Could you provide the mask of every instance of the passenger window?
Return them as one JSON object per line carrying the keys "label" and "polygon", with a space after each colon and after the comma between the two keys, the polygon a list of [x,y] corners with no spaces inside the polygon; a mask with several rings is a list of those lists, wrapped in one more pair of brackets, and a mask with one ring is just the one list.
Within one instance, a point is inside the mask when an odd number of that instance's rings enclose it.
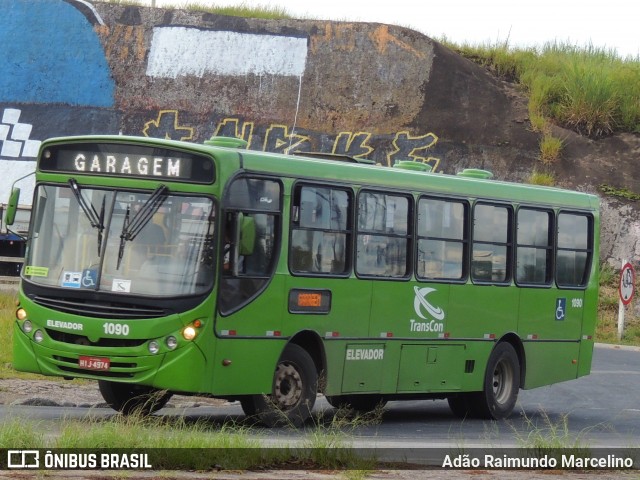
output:
{"label": "passenger window", "polygon": [[520,208],[517,214],[516,279],[517,284],[542,285],[548,285],[552,278],[552,259],[553,247],[552,224],[553,213],[549,211],[537,210],[526,208]]}
{"label": "passenger window", "polygon": [[351,240],[350,230],[351,222],[350,217],[352,198],[351,192],[345,189],[314,186],[302,186],[295,191],[292,213],[291,239],[289,257],[289,264],[291,272],[301,274],[344,275],[350,271],[349,255]]}
{"label": "passenger window", "polygon": [[356,272],[360,275],[370,276],[400,278],[405,277],[410,273],[409,260],[409,197],[367,192],[362,192],[359,197],[358,210],[358,226]]}
{"label": "passenger window", "polygon": [[558,243],[556,263],[556,281],[558,286],[571,287],[578,287],[585,286],[588,280],[588,274],[592,259],[593,248],[591,240],[592,222],[590,217],[583,214],[562,213],[558,214]]}
{"label": "passenger window", "polygon": [[466,221],[467,213],[467,204],[460,201],[454,201],[424,198],[419,200],[418,209],[418,235],[416,275],[419,279],[431,280],[435,279],[462,280],[466,274],[464,268],[467,249]]}
{"label": "passenger window", "polygon": [[472,280],[479,282],[504,283],[510,281],[511,231],[511,207],[483,204],[476,204],[474,211],[473,244],[471,272]]}

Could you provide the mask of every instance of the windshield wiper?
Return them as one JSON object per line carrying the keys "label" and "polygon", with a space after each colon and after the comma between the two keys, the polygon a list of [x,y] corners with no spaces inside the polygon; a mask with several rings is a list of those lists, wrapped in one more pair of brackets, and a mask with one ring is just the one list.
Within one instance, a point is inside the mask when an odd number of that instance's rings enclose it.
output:
{"label": "windshield wiper", "polygon": [[102,242],[102,237],[104,229],[104,225],[105,205],[106,195],[103,196],[100,214],[99,215],[92,203],[88,203],[82,195],[80,188],[76,180],[72,178],[68,182],[71,188],[73,194],[84,213],[88,219],[92,227],[98,229],[98,255],[100,255]]}
{"label": "windshield wiper", "polygon": [[120,242],[117,265],[116,269],[119,269],[120,264],[124,254],[125,242],[134,240],[152,218],[166,199],[170,190],[165,185],[160,185],[151,195],[134,216],[130,220],[130,205],[127,208],[120,237]]}

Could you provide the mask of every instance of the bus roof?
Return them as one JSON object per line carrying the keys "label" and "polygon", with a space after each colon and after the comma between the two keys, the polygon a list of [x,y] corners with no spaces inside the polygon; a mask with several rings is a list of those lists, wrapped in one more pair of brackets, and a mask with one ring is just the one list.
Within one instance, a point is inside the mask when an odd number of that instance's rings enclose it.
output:
{"label": "bus roof", "polygon": [[42,148],[54,143],[83,142],[141,143],[214,155],[236,153],[242,160],[242,166],[245,170],[313,181],[323,181],[400,191],[468,198],[480,198],[508,202],[515,201],[522,203],[594,210],[598,208],[599,198],[595,195],[557,188],[471,177],[372,165],[367,161],[338,161],[335,155],[297,153],[292,155],[243,149],[247,143],[240,139],[235,142],[215,140],[230,140],[226,138],[215,137],[203,144],[143,137],[107,135],[51,138],[43,143]]}
{"label": "bus roof", "polygon": [[438,173],[355,163],[339,162],[313,157],[304,157],[304,154],[288,155],[249,151],[242,151],[244,169],[251,171],[269,173],[311,180],[319,180],[373,187],[390,190],[419,192],[424,194],[445,195],[452,197],[479,198],[508,202],[515,201],[540,205],[559,206],[584,209],[595,209],[599,203],[598,197],[590,194],[558,188]]}

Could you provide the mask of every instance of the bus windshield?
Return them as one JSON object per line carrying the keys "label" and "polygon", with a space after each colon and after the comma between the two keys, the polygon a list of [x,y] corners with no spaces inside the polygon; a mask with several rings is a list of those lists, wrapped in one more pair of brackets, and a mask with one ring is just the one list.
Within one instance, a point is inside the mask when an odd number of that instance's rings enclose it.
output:
{"label": "bus windshield", "polygon": [[39,185],[36,190],[31,242],[26,256],[23,274],[25,279],[36,284],[64,289],[82,289],[119,294],[161,296],[193,295],[207,292],[213,284],[215,238],[214,234],[215,214],[214,203],[210,198],[174,195],[164,187],[148,192],[103,189],[79,185],[73,180],[63,186]]}

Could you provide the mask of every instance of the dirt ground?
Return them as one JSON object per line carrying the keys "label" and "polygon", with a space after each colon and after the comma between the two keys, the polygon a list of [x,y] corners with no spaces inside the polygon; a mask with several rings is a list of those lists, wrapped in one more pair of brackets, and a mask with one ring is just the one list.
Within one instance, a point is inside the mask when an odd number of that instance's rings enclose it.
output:
{"label": "dirt ground", "polygon": [[[97,382],[69,381],[30,380],[14,379],[1,379],[0,384],[0,405],[35,405],[39,406],[88,407],[106,406],[98,389]],[[203,397],[184,396],[174,395],[170,401],[167,407],[186,408],[196,407],[204,405],[215,406],[227,403],[220,400]]]}

